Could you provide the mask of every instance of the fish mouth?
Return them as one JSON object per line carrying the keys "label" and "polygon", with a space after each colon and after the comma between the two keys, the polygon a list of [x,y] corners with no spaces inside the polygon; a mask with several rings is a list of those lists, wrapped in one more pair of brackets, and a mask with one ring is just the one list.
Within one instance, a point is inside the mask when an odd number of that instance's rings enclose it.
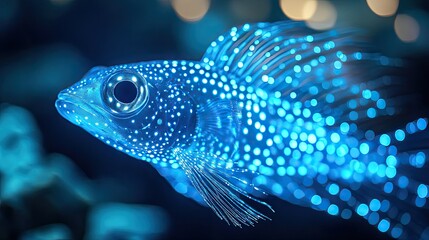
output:
{"label": "fish mouth", "polygon": [[101,122],[106,122],[106,118],[101,114],[99,110],[96,109],[96,107],[89,104],[83,99],[75,95],[71,94],[68,91],[64,90],[58,94],[58,98],[55,103],[56,108],[60,115],[66,119],[74,124],[79,125],[86,123],[86,125],[91,125],[97,123],[98,126]]}

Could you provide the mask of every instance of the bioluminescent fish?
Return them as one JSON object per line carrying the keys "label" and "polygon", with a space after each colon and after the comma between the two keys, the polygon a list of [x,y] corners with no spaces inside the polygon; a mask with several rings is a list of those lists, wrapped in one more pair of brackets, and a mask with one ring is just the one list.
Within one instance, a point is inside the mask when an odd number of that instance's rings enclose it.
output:
{"label": "bioluminescent fish", "polygon": [[93,68],[77,83],[59,94],[56,106],[61,115],[107,144],[135,158],[149,162],[169,181],[176,191],[210,207],[220,218],[235,226],[250,225],[269,218],[247,203],[252,200],[271,209],[268,204],[259,199],[266,194],[273,195],[292,203],[305,206],[347,219],[355,215],[363,217],[373,226],[395,238],[406,239],[429,239],[427,219],[419,212],[419,208],[427,208],[428,186],[414,172],[422,171],[426,161],[427,137],[427,120],[422,118],[389,129],[381,123],[398,118],[401,107],[394,101],[396,84],[394,71],[400,69],[401,61],[386,57],[369,50],[368,46],[356,37],[356,31],[334,30],[319,32],[308,29],[301,23],[286,22],[247,24],[233,29],[213,41],[200,61],[154,61]]}

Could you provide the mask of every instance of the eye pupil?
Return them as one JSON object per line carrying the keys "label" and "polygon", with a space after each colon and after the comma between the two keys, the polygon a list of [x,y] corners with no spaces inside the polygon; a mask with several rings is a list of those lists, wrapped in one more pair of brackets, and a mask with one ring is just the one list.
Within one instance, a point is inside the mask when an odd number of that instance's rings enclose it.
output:
{"label": "eye pupil", "polygon": [[135,85],[135,84],[130,81],[121,81],[115,86],[114,91],[114,95],[117,100],[123,103],[127,103],[126,104],[133,102],[136,99],[137,95],[137,89]]}

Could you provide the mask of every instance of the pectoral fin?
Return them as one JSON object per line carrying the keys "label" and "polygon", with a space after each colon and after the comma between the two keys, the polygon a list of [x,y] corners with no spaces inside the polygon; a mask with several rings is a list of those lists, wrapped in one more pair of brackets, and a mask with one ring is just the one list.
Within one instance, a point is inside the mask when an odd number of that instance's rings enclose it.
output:
{"label": "pectoral fin", "polygon": [[243,225],[252,226],[260,220],[270,220],[270,218],[255,209],[239,197],[241,195],[253,201],[263,205],[274,211],[268,204],[253,197],[236,184],[239,182],[245,185],[250,185],[235,175],[245,170],[235,168],[232,162],[208,153],[179,149],[178,147],[175,151],[176,158],[179,164],[185,172],[189,180],[202,197],[209,207],[211,207],[218,217],[230,224],[241,227]]}

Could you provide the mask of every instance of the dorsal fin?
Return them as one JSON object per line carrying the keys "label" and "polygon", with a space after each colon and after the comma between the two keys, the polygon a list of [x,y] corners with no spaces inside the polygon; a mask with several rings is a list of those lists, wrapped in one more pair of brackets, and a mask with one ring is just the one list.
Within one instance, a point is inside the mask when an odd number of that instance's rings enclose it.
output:
{"label": "dorsal fin", "polygon": [[[235,27],[225,34],[218,37],[216,41],[212,42],[201,60],[220,71],[235,76],[255,86],[265,85],[277,85],[280,81],[284,83],[285,77],[289,76],[295,78],[292,74],[298,70],[296,66],[305,67],[301,64],[319,55],[331,53],[333,49],[334,42],[350,47],[357,44],[351,38],[353,31],[339,30],[333,30],[325,32],[317,32],[307,28],[300,22],[285,21],[274,23],[268,23],[246,24],[240,27]],[[297,76],[296,78],[305,78],[305,76]]]}
{"label": "dorsal fin", "polygon": [[[228,76],[239,84],[261,89],[284,100],[290,99],[294,102],[298,102],[311,111],[320,113],[324,117],[348,116],[350,111],[358,111],[365,112],[374,105],[378,99],[370,100],[371,104],[364,104],[362,108],[352,109],[347,106],[351,101],[359,101],[360,97],[368,91],[380,90],[387,91],[396,85],[379,80],[387,73],[386,68],[402,65],[397,59],[391,59],[374,52],[362,37],[357,29],[337,29],[321,32],[309,29],[302,22],[282,21],[283,22],[268,23],[246,24],[240,27],[235,27],[212,42],[201,60],[214,70]],[[376,113],[382,115],[392,115],[391,109],[396,103],[386,107],[382,103]],[[391,97],[388,93],[382,101]],[[354,114],[350,119],[343,119],[354,121]]]}

